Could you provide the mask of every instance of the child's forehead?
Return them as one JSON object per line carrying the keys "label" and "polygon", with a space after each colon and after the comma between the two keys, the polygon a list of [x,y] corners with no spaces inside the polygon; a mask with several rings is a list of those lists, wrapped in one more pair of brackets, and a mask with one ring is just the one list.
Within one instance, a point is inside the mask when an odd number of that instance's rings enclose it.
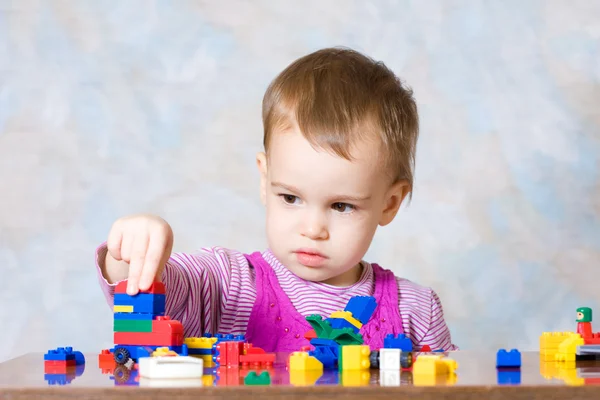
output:
{"label": "child's forehead", "polygon": [[383,178],[377,155],[378,148],[372,143],[365,142],[357,143],[352,148],[352,160],[348,160],[327,149],[318,148],[314,146],[298,132],[290,131],[274,135],[268,152],[269,166],[273,178],[284,181],[286,180],[303,181],[309,180],[315,184],[321,184],[327,186],[350,186],[357,187],[367,186],[375,180]]}

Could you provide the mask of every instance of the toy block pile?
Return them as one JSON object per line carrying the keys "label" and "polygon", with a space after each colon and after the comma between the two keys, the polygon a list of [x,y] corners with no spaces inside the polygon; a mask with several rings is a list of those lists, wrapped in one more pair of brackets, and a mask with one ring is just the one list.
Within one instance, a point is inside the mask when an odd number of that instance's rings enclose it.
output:
{"label": "toy block pile", "polygon": [[85,359],[82,353],[78,351],[73,351],[73,347],[60,347],[54,350],[49,350],[44,356],[44,378],[51,385],[57,384],[62,385],[70,383],[75,377],[82,374],[85,366]]}
{"label": "toy block pile", "polygon": [[115,287],[114,304],[114,357],[117,364],[124,364],[131,360],[136,361],[141,357],[150,357],[155,350],[160,347],[165,347],[181,355],[187,355],[187,346],[184,346],[183,327],[180,321],[171,320],[165,313],[165,288],[162,282],[154,282],[148,290],[141,291],[137,294],[132,296],[126,293],[127,281],[122,281]]}

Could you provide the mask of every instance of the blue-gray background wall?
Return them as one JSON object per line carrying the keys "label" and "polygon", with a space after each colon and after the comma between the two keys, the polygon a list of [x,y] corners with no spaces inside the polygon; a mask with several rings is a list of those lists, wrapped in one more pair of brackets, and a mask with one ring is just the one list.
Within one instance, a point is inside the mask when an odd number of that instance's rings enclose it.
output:
{"label": "blue-gray background wall", "polygon": [[542,331],[574,330],[575,307],[585,304],[599,310],[600,179],[598,175],[600,142],[600,2],[596,1],[322,1],[86,1],[0,0],[0,344],[0,359],[68,344],[92,353],[111,345],[112,317],[97,285],[93,252],[117,217],[136,212],[156,212],[173,225],[177,252],[215,244],[247,251],[265,248],[263,210],[258,197],[258,177],[253,158],[261,143],[260,101],[269,80],[294,59],[324,46],[347,45],[382,60],[413,87],[420,107],[422,134],[419,145],[414,200],[390,226],[380,230],[366,258],[438,291],[456,343],[464,349],[495,349],[506,346],[535,351]]}

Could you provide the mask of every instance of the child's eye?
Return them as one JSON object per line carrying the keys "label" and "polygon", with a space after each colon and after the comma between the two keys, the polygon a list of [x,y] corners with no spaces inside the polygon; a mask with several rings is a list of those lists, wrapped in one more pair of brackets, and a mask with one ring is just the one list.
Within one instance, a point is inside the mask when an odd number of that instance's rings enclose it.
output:
{"label": "child's eye", "polygon": [[332,205],[332,208],[337,211],[341,213],[347,213],[352,212],[355,208],[354,206],[346,203],[337,202]]}
{"label": "child's eye", "polygon": [[288,194],[279,194],[279,196],[283,199],[285,203],[290,204],[296,204],[296,201],[300,199],[296,196]]}

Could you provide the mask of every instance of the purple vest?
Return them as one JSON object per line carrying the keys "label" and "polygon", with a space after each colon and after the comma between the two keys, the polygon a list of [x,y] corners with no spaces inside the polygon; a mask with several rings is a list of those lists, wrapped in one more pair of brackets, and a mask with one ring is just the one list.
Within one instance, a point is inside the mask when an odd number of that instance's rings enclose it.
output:
{"label": "purple vest", "polygon": [[[246,256],[250,266],[255,269],[256,288],[257,296],[250,317],[246,333],[246,339],[255,346],[263,349],[267,352],[286,352],[299,351],[301,347],[309,345],[309,341],[304,337],[305,333],[312,329],[310,325],[306,320],[294,307],[291,301],[282,289],[272,268],[264,259],[259,251]],[[375,290],[373,295],[377,303],[377,307],[371,318],[360,330],[365,343],[375,350],[383,347],[383,341],[385,336],[390,333],[395,335],[403,333],[402,320],[399,312],[397,283],[394,275],[390,270],[385,270],[376,264],[371,264],[374,272]]]}

